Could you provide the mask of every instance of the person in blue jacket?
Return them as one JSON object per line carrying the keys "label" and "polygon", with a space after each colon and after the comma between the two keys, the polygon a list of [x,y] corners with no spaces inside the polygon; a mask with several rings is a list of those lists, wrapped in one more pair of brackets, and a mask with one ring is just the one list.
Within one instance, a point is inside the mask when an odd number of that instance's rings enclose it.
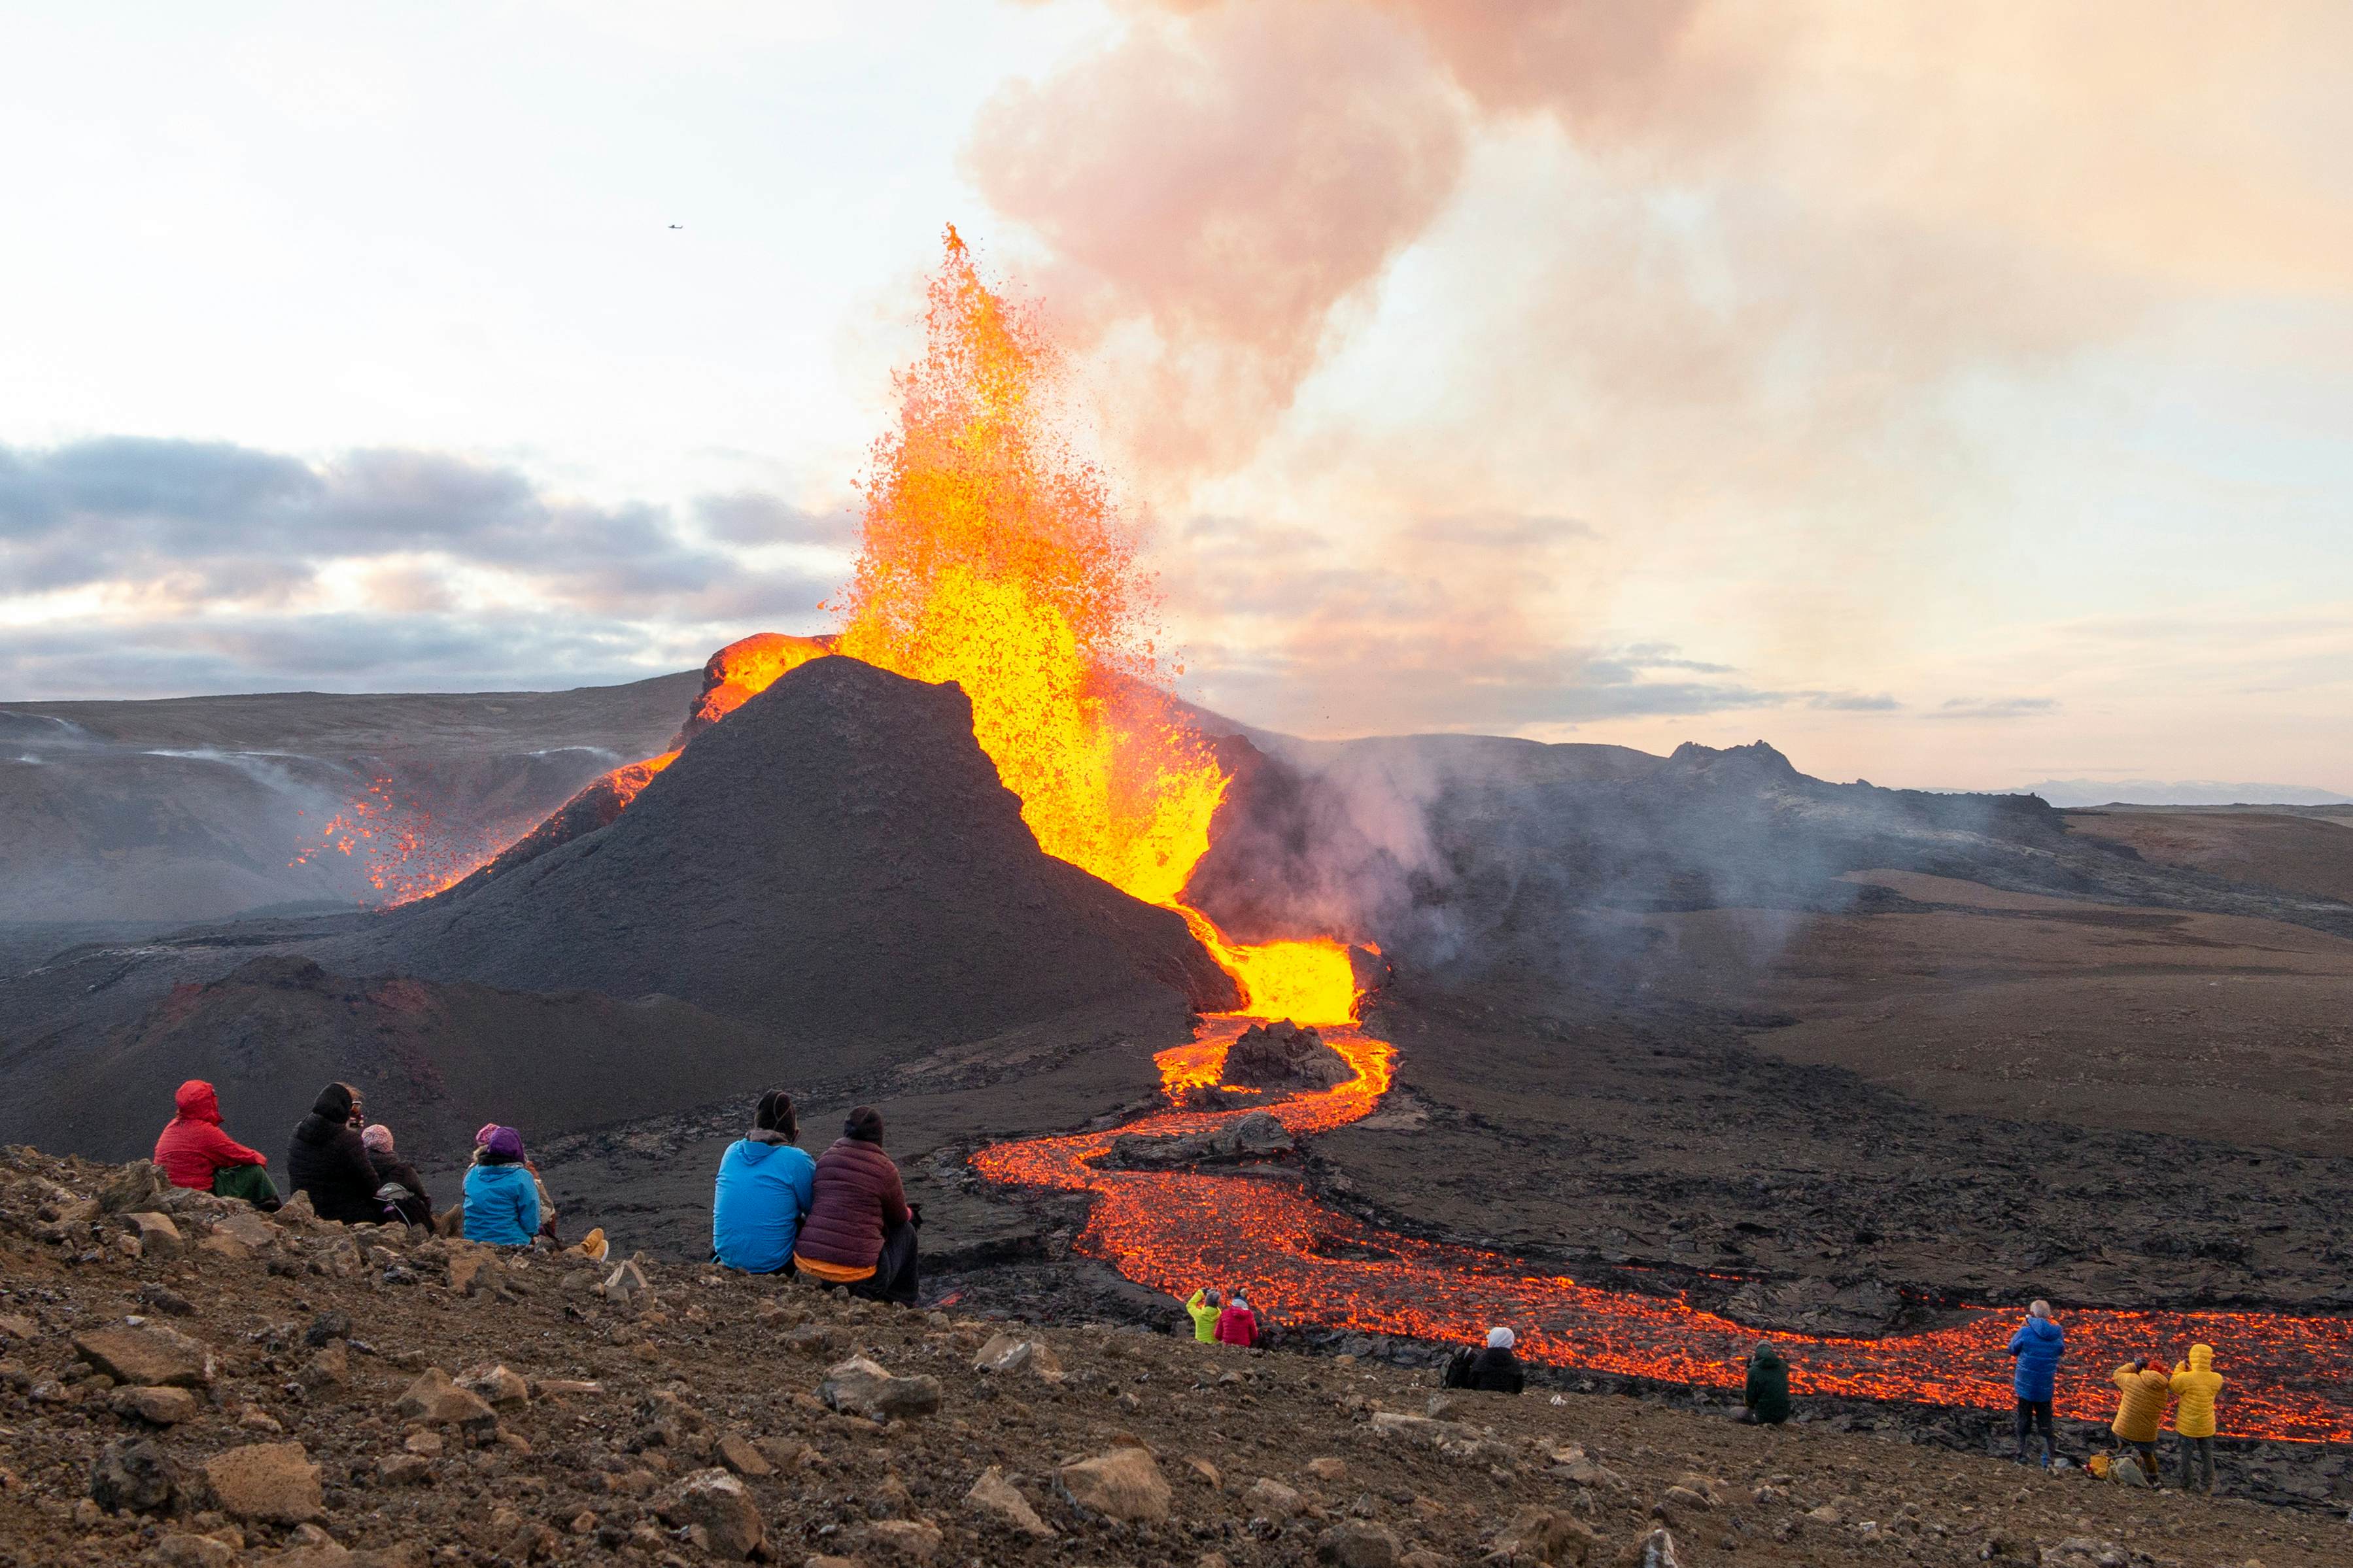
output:
{"label": "person in blue jacket", "polygon": [[715,1180],[712,1224],[713,1259],[722,1266],[758,1275],[790,1271],[799,1229],[812,1202],[815,1167],[813,1157],[797,1146],[797,1117],[788,1094],[772,1089],[758,1101],[752,1131],[725,1150]]}
{"label": "person in blue jacket", "polygon": [[537,1180],[527,1165],[522,1135],[510,1126],[491,1126],[464,1181],[463,1233],[467,1239],[489,1245],[528,1247],[539,1233],[541,1223]]}
{"label": "person in blue jacket", "polygon": [[2056,1368],[2064,1352],[2064,1331],[2052,1319],[2050,1304],[2039,1299],[2030,1306],[2029,1316],[2010,1340],[2006,1352],[2016,1359],[2014,1387],[2016,1401],[2014,1426],[2017,1463],[2026,1462],[2030,1424],[2040,1434],[2042,1446],[2042,1464],[2046,1469],[2052,1464],[2055,1453],[2052,1411]]}

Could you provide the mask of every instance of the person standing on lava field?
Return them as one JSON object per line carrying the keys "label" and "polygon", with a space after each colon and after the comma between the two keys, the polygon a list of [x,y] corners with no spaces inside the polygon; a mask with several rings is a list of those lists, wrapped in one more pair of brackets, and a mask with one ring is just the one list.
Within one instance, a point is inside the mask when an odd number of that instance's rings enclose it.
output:
{"label": "person standing on lava field", "polygon": [[813,1198],[815,1161],[797,1145],[797,1115],[788,1094],[772,1089],[758,1101],[752,1131],[726,1149],[715,1179],[712,1220],[712,1258],[721,1266],[754,1274],[778,1274],[792,1268],[795,1244]]}
{"label": "person standing on lava field", "polygon": [[916,1233],[921,1222],[919,1211],[906,1202],[900,1172],[881,1146],[884,1121],[877,1110],[856,1107],[845,1121],[843,1135],[815,1162],[809,1206],[794,1247],[793,1261],[797,1270],[822,1283],[847,1287],[855,1297],[913,1306],[917,1300],[919,1279]]}
{"label": "person standing on lava field", "polygon": [[1515,1334],[1510,1328],[1499,1326],[1489,1329],[1483,1348],[1474,1356],[1465,1373],[1462,1386],[1468,1389],[1516,1395],[1523,1393],[1525,1385],[1524,1369],[1515,1353]]}
{"label": "person standing on lava field", "polygon": [[1743,1423],[1778,1426],[1787,1422],[1792,1411],[1788,1363],[1770,1342],[1760,1341],[1754,1348],[1746,1364],[1744,1389],[1744,1410],[1734,1418]]}
{"label": "person standing on lava field", "polygon": [[1228,1304],[1219,1315],[1214,1331],[1217,1342],[1248,1348],[1255,1344],[1259,1337],[1258,1319],[1240,1291],[1237,1289],[1231,1293]]}
{"label": "person standing on lava field", "polygon": [[281,1203],[266,1168],[266,1155],[234,1140],[224,1131],[216,1088],[207,1081],[192,1079],[183,1083],[175,1093],[176,1114],[158,1137],[153,1158],[174,1186],[244,1200],[267,1212],[278,1209]]}
{"label": "person standing on lava field", "polygon": [[[2169,1392],[2179,1397],[2172,1422],[2180,1450],[2181,1483],[2184,1491],[2201,1490],[2211,1495],[2214,1489],[2214,1468],[2211,1445],[2217,1429],[2216,1403],[2225,1380],[2212,1370],[2212,1348],[2202,1342],[2190,1346],[2186,1363],[2177,1363],[2169,1381]],[[2193,1484],[2193,1460],[2202,1473],[2202,1484]]]}
{"label": "person standing on lava field", "polygon": [[2152,1487],[2158,1481],[2158,1463],[2155,1444],[2170,1388],[2170,1381],[2165,1373],[2146,1361],[2133,1361],[2117,1367],[2110,1380],[2122,1391],[2111,1430],[2119,1442],[2118,1463],[2126,1447],[2135,1451],[2143,1474]]}
{"label": "person standing on lava field", "polygon": [[339,1081],[321,1091],[311,1111],[294,1129],[287,1165],[288,1181],[293,1192],[306,1193],[318,1217],[347,1224],[379,1223],[385,1215],[375,1194],[381,1183],[361,1138],[361,1128],[364,1125],[364,1104],[358,1090]]}
{"label": "person standing on lava field", "polygon": [[1217,1322],[1221,1311],[1219,1292],[1204,1287],[1197,1290],[1184,1305],[1193,1326],[1195,1341],[1201,1343],[1215,1343]]}
{"label": "person standing on lava field", "polygon": [[2029,1426],[2040,1434],[2042,1445],[2042,1467],[2049,1468],[2056,1457],[2052,1411],[2056,1369],[2064,1351],[2064,1331],[2052,1319],[2050,1303],[2040,1300],[2031,1302],[2028,1317],[2010,1340],[2006,1352],[2016,1359],[2014,1428],[2017,1463],[2026,1463]]}

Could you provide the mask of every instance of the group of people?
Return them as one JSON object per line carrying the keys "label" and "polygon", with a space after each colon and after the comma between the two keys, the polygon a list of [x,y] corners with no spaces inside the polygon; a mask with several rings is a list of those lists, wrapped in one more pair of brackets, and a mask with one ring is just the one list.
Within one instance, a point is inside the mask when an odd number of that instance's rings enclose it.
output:
{"label": "group of people", "polygon": [[1221,1343],[1248,1348],[1261,1342],[1261,1325],[1255,1310],[1239,1289],[1227,1293],[1207,1287],[1198,1289],[1185,1305],[1198,1343]]}
{"label": "group of people", "polygon": [[[883,1118],[871,1106],[851,1110],[837,1141],[815,1158],[798,1147],[796,1110],[786,1092],[772,1089],[758,1100],[751,1130],[725,1150],[713,1184],[712,1260],[750,1274],[797,1274],[866,1299],[912,1305],[917,1300],[919,1207],[907,1202],[899,1169],[882,1148]],[[342,1081],[327,1085],[293,1131],[286,1164],[289,1194],[304,1193],[320,1218],[348,1223],[436,1224],[431,1197],[416,1168],[398,1154],[391,1128],[366,1121],[361,1092]],[[2212,1491],[2216,1401],[2225,1380],[2212,1370],[2213,1350],[2200,1342],[2168,1372],[2153,1360],[2128,1361],[2111,1374],[2121,1398],[2111,1429],[2119,1446],[2110,1464],[2132,1465],[2150,1486],[2160,1478],[2157,1444],[2170,1404],[2184,1489]],[[269,1173],[267,1156],[227,1134],[215,1086],[192,1079],[176,1090],[175,1114],[157,1140],[153,1159],[173,1184],[278,1209],[283,1201]],[[522,1247],[555,1237],[555,1210],[515,1128],[491,1122],[480,1128],[464,1183],[461,1234],[484,1244]],[[2056,1458],[2052,1400],[2066,1337],[2046,1300],[2036,1300],[2005,1348],[2014,1361],[2016,1460],[2027,1463],[2029,1433],[2040,1437],[2044,1468]],[[1447,1360],[1445,1386],[1519,1394],[1525,1384],[1512,1328],[1498,1326]],[[1185,1304],[1198,1342],[1249,1347],[1261,1343],[1265,1328],[1241,1290],[1202,1287]],[[1778,1426],[1791,1416],[1788,1363],[1770,1342],[1758,1342],[1746,1361],[1741,1422]],[[602,1257],[602,1232],[592,1232],[585,1244]]]}
{"label": "group of people", "polygon": [[[269,1172],[268,1157],[226,1132],[216,1087],[205,1080],[188,1079],[175,1093],[175,1114],[156,1141],[153,1160],[174,1185],[239,1199],[273,1212],[295,1194],[303,1194],[320,1218],[345,1223],[435,1226],[438,1220],[427,1184],[413,1164],[399,1154],[392,1129],[366,1120],[363,1094],[348,1082],[328,1084],[293,1130],[285,1165],[288,1190],[282,1196]],[[457,1233],[486,1245],[525,1247],[555,1236],[555,1210],[515,1128],[491,1122],[479,1130],[464,1184]],[[601,1231],[583,1238],[593,1256],[604,1253]]]}
{"label": "group of people", "polygon": [[[2214,1371],[2212,1347],[2198,1342],[2167,1373],[2158,1362],[2133,1359],[2116,1368],[2110,1378],[2121,1394],[2111,1430],[2118,1444],[2105,1473],[2154,1486],[2161,1478],[2158,1445],[2169,1402],[2172,1405],[2171,1429],[2176,1436],[2182,1489],[2212,1492],[2215,1480],[2211,1442],[2217,1430],[2216,1405],[2225,1380]],[[2027,1463],[2030,1429],[2041,1439],[2042,1466],[2051,1467],[2056,1453],[2052,1410],[2058,1364],[2065,1352],[2065,1335],[2046,1300],[2035,1300],[2006,1349],[2016,1359],[2014,1429],[2017,1462]]]}
{"label": "group of people", "polygon": [[919,1206],[907,1203],[899,1169],[882,1148],[883,1119],[877,1110],[863,1105],[851,1110],[834,1143],[816,1158],[798,1147],[796,1110],[787,1093],[771,1089],[757,1102],[752,1130],[724,1151],[715,1179],[712,1210],[712,1258],[719,1265],[754,1274],[796,1273],[823,1286],[844,1289],[856,1297],[913,1306],[917,1300]]}

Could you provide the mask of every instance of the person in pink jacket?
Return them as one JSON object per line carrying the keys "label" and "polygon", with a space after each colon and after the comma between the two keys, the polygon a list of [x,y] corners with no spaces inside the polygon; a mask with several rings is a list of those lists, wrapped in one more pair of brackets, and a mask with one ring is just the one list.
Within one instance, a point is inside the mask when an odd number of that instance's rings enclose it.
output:
{"label": "person in pink jacket", "polygon": [[175,1095],[176,1115],[158,1137],[153,1159],[174,1186],[240,1198],[268,1211],[280,1207],[280,1197],[267,1172],[267,1155],[235,1141],[223,1131],[216,1090],[208,1081],[191,1079],[181,1085]]}
{"label": "person in pink jacket", "polygon": [[1258,1322],[1254,1311],[1238,1289],[1230,1295],[1229,1303],[1219,1317],[1215,1332],[1218,1342],[1246,1347],[1255,1344],[1258,1335]]}

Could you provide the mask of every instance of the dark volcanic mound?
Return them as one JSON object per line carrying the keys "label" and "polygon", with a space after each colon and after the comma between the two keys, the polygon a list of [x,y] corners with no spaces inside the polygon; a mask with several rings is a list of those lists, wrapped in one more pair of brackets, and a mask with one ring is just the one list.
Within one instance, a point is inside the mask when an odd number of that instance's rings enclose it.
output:
{"label": "dark volcanic mound", "polygon": [[208,1079],[219,1089],[230,1131],[282,1164],[291,1130],[325,1082],[348,1080],[364,1091],[370,1119],[391,1124],[408,1155],[423,1163],[468,1148],[473,1130],[491,1119],[522,1126],[527,1135],[690,1107],[789,1075],[797,1064],[766,1033],[666,997],[631,1003],[584,993],[523,994],[469,983],[444,984],[403,976],[341,977],[300,956],[255,957],[218,981],[178,986],[143,1018],[88,1054],[16,1080],[0,1124],[8,1139],[37,1138],[107,1158],[144,1157],[170,1112],[171,1091],[187,1077]]}
{"label": "dark volcanic mound", "polygon": [[389,968],[516,989],[586,989],[625,997],[661,993],[806,1040],[967,1039],[1103,1002],[1182,999],[1208,1009],[1239,1005],[1232,984],[1172,912],[1147,906],[1041,851],[973,734],[969,702],[958,688],[913,682],[855,660],[832,657],[801,666],[698,738],[613,822],[483,883],[439,898],[317,955],[354,973]]}

